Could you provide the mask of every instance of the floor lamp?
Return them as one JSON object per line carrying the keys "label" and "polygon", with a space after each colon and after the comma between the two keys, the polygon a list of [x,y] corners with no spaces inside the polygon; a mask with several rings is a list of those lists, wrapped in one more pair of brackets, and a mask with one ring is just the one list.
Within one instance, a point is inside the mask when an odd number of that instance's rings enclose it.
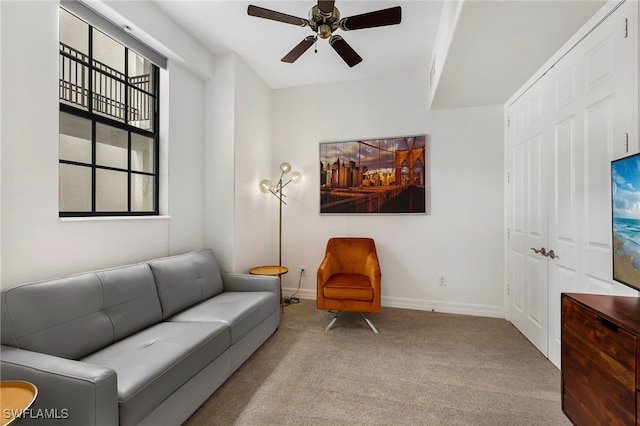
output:
{"label": "floor lamp", "polygon": [[[268,179],[261,180],[259,184],[259,189],[264,193],[271,193],[279,199],[279,261],[278,265],[282,267],[282,207],[287,203],[284,201],[285,195],[282,190],[290,183],[296,184],[301,181],[302,177],[301,173],[297,171],[291,171],[291,165],[287,162],[282,162],[280,165],[280,169],[281,173],[277,183],[274,187],[273,183]],[[285,176],[291,172],[291,175],[288,180],[284,181]]]}

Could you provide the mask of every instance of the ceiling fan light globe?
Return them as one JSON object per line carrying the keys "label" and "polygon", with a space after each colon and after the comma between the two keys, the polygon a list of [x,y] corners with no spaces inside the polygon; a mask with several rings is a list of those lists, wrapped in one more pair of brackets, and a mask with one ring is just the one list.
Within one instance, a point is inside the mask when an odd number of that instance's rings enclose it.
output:
{"label": "ceiling fan light globe", "polygon": [[318,36],[322,39],[326,39],[332,36],[332,29],[330,25],[326,24],[322,24],[318,26],[318,32],[317,30]]}

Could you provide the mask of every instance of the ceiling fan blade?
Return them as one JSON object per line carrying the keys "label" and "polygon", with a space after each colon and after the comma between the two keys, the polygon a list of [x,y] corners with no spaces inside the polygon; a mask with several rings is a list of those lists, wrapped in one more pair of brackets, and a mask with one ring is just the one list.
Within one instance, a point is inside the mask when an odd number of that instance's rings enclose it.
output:
{"label": "ceiling fan blade", "polygon": [[346,31],[362,29],[376,27],[399,24],[401,22],[402,14],[400,5],[392,8],[375,11],[344,18],[340,22],[340,28]]}
{"label": "ceiling fan blade", "polygon": [[332,0],[328,1],[322,0],[318,0],[317,4],[320,11],[323,15],[329,15],[333,12],[334,8],[335,1]]}
{"label": "ceiling fan blade", "polygon": [[358,54],[341,36],[333,36],[329,39],[329,43],[334,49],[342,58],[350,68],[361,62],[362,58]]}
{"label": "ceiling fan blade", "polygon": [[304,27],[308,25],[309,21],[306,19],[297,17],[279,12],[267,9],[252,5],[249,5],[247,11],[248,15],[252,16],[276,21]]}
{"label": "ceiling fan blade", "polygon": [[292,63],[296,61],[299,57],[315,43],[315,36],[308,36],[297,45],[286,55],[280,60],[283,62]]}

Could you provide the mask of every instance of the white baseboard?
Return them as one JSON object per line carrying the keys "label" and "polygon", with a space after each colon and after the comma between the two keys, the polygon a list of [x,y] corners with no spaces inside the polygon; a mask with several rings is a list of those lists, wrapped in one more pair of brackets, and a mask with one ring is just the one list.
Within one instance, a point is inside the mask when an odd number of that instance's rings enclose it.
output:
{"label": "white baseboard", "polygon": [[[431,300],[425,300],[404,298],[392,297],[382,297],[382,306],[387,307],[446,313],[476,316],[499,318],[505,319],[504,308],[501,306],[461,303]],[[301,299],[316,300],[316,290],[306,290],[302,289],[295,295]],[[283,294],[285,297],[293,294],[297,289],[283,288]]]}
{"label": "white baseboard", "polygon": [[487,317],[500,318],[505,318],[504,314],[504,310],[502,306],[486,305],[462,303],[432,300],[426,300],[390,297],[382,297],[382,306],[389,307],[446,313]]}

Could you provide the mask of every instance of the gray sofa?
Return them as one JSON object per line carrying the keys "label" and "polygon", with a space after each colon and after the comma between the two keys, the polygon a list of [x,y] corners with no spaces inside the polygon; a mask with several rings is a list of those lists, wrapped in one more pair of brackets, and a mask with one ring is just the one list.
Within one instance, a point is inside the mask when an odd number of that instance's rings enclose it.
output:
{"label": "gray sofa", "polygon": [[28,418],[37,424],[94,425],[178,425],[185,421],[206,399],[276,331],[280,321],[279,281],[277,277],[221,273],[214,254],[210,249],[111,269],[18,286],[1,292],[1,330],[0,373],[3,380],[25,380],[36,384],[39,393]]}

